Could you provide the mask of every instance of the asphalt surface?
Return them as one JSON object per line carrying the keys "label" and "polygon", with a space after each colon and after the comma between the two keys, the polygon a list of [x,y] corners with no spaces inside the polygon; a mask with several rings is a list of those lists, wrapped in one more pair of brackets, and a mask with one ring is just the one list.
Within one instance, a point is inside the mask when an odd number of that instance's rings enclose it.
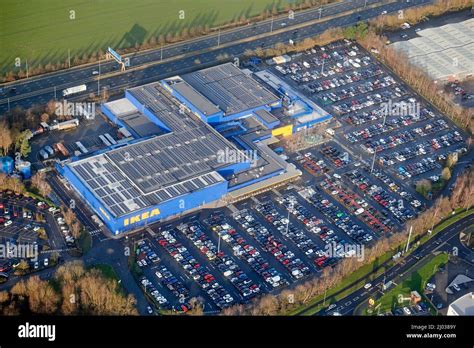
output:
{"label": "asphalt surface", "polygon": [[[87,92],[68,98],[73,100],[83,97],[94,91],[105,89],[115,91],[154,81],[167,77],[212,65],[224,60],[231,60],[242,55],[247,50],[255,49],[259,47],[268,48],[277,43],[287,42],[291,39],[296,42],[300,41],[307,37],[314,36],[332,27],[343,27],[352,25],[361,20],[366,20],[378,16],[383,11],[392,12],[429,2],[428,0],[415,0],[408,2],[397,2],[353,0],[326,6],[321,13],[322,20],[326,17],[350,10],[359,9],[350,14],[323,21],[316,25],[309,24],[298,29],[294,27],[319,19],[320,12],[316,9],[295,13],[295,19],[290,20],[286,17],[264,21],[256,25],[252,25],[223,32],[219,34],[172,45],[167,45],[163,50],[163,55],[160,49],[129,55],[131,67],[146,66],[142,69],[117,73],[117,63],[113,62],[102,63],[100,69],[101,75],[99,87],[97,76],[93,76],[92,72],[98,69],[98,65],[89,65],[34,77],[3,86],[4,94],[0,100],[0,113],[16,106],[28,107],[34,104],[46,103],[52,99],[62,97],[62,89],[82,84],[87,84]],[[255,37],[267,33],[275,33],[262,38]],[[15,94],[8,91],[13,87],[17,88]],[[377,3],[384,3],[374,8],[368,7]],[[153,62],[160,62],[163,56],[163,62],[159,64],[149,64]],[[106,76],[113,71],[112,76]]]}
{"label": "asphalt surface", "polygon": [[[0,202],[1,202],[10,207],[15,207],[19,213],[19,216],[13,219],[13,224],[8,227],[1,227],[0,232],[0,240],[17,239],[18,244],[21,240],[28,242],[38,241],[40,245],[44,244],[42,240],[37,240],[37,233],[30,231],[24,231],[23,227],[28,224],[31,224],[44,227],[48,235],[48,241],[52,250],[62,250],[67,248],[64,238],[53,214],[45,210],[40,209],[33,201],[15,197],[1,197]],[[24,208],[32,212],[32,214],[40,213],[44,216],[45,220],[44,222],[38,222],[33,219],[23,219],[21,213]]]}
{"label": "asphalt surface", "polygon": [[[349,295],[335,302],[331,302],[333,296],[326,298],[326,303],[329,304],[335,303],[335,307],[330,311],[322,310],[314,315],[328,315],[336,311],[343,315],[351,315],[357,307],[363,302],[374,296],[381,291],[380,285],[384,282],[392,281],[398,284],[404,276],[407,276],[406,272],[420,260],[424,257],[436,251],[453,251],[450,243],[453,238],[457,238],[459,233],[466,227],[474,223],[474,216],[470,215],[462,219],[445,229],[434,237],[411,253],[402,263],[398,263],[385,272],[381,275],[371,280],[372,287],[368,289],[361,288],[353,292]],[[303,314],[310,309],[318,306],[323,303],[320,301],[299,314]],[[365,277],[370,279],[370,274]]]}

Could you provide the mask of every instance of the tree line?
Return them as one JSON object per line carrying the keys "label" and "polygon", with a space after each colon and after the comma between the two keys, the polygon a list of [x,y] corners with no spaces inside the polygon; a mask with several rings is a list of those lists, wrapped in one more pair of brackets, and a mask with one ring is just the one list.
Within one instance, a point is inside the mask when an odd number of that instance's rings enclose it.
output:
{"label": "tree line", "polygon": [[74,261],[63,265],[59,267],[50,281],[42,280],[37,276],[32,276],[15,284],[9,291],[0,291],[0,314],[5,315],[37,314],[60,315],[137,315],[135,298],[131,295],[124,294],[116,280],[108,278],[98,269],[86,269],[80,261]]}

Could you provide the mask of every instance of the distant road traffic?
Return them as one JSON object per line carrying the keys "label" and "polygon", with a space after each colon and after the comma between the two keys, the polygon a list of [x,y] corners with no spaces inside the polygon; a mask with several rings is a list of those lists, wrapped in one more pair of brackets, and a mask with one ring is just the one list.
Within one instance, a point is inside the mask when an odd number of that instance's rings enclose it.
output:
{"label": "distant road traffic", "polygon": [[[82,84],[87,85],[87,91],[77,94],[74,99],[104,89],[117,90],[135,86],[217,63],[227,54],[228,59],[240,56],[248,49],[267,48],[279,42],[300,41],[305,38],[317,35],[329,28],[349,26],[360,20],[366,20],[380,15],[382,11],[393,12],[406,8],[430,2],[429,0],[396,1],[356,0],[348,0],[342,2],[325,6],[321,11],[317,9],[295,12],[293,20],[285,16],[229,30],[180,43],[167,45],[162,49],[156,49],[127,55],[130,59],[130,70],[120,74],[118,64],[114,61],[103,61],[100,66],[100,77],[93,73],[98,70],[98,64],[91,64],[34,77],[3,85],[3,93],[0,97],[0,112],[4,112],[16,106],[29,107],[34,104],[43,104],[54,98],[61,99],[63,89]],[[352,10],[350,14],[324,20],[324,18]],[[323,20],[316,25],[309,24],[319,19]],[[272,32],[276,34],[266,36]]]}
{"label": "distant road traffic", "polygon": [[[474,216],[471,214],[443,230],[409,255],[404,261],[404,263],[400,263],[392,267],[382,274],[369,282],[373,285],[368,289],[360,288],[343,298],[333,303],[335,304],[334,308],[328,313],[324,309],[314,315],[326,315],[336,311],[343,315],[352,315],[357,306],[376,294],[380,289],[377,285],[383,282],[394,281],[398,276],[403,275],[421,259],[437,250],[451,252],[449,245],[446,249],[447,242],[454,238],[456,238],[461,231],[468,226],[474,224]],[[322,304],[321,300],[298,314],[303,314],[309,310]],[[331,303],[331,296],[326,299],[327,304]]]}

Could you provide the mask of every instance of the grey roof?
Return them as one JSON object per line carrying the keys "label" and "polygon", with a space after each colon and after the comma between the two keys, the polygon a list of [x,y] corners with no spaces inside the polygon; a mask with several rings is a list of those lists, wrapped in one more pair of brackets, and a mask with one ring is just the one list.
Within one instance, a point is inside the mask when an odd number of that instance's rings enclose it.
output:
{"label": "grey roof", "polygon": [[279,98],[252,78],[231,63],[227,63],[221,65],[193,72],[182,76],[182,79],[220,108],[226,115],[237,113],[277,102]]}
{"label": "grey roof", "polygon": [[203,96],[195,89],[184,80],[178,80],[173,84],[172,88],[182,95],[196,107],[200,111],[205,115],[209,116],[220,112],[220,109]]}
{"label": "grey roof", "polygon": [[172,131],[171,132],[131,144],[75,162],[67,164],[79,178],[102,202],[116,217],[184,195],[193,191],[224,181],[224,178],[215,171],[229,164],[218,161],[219,151],[228,148],[238,151],[234,144],[228,141],[208,125],[187,110],[180,110],[180,105],[158,82],[130,89],[129,93],[141,103]]}
{"label": "grey roof", "polygon": [[393,45],[396,49],[406,55],[410,61],[426,71],[433,79],[437,79],[444,80],[450,78],[463,78],[468,75],[474,73],[474,19],[470,19],[459,23],[453,23],[438,27],[422,30],[417,33],[419,36],[410,40],[395,42]]}
{"label": "grey roof", "polygon": [[149,136],[156,135],[162,133],[162,129],[148,119],[148,118],[141,113],[137,112],[132,114],[122,116],[120,118],[129,128],[134,130],[140,137],[144,138]]}
{"label": "grey roof", "polygon": [[254,112],[257,116],[265,122],[270,123],[274,123],[272,122],[278,121],[278,118],[270,113],[270,112],[264,109],[261,109]]}
{"label": "grey roof", "polygon": [[139,136],[144,138],[152,135],[156,135],[162,133],[163,131],[147,117],[140,112],[138,110],[128,99],[124,98],[117,100],[106,103],[105,106],[119,119],[125,123],[127,127],[135,132]]}

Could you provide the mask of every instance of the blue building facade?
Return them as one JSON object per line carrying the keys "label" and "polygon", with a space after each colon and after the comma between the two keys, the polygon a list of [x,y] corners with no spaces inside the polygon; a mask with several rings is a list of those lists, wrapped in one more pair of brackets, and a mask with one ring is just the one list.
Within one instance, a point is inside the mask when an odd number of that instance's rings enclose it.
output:
{"label": "blue building facade", "polygon": [[117,234],[143,227],[149,224],[157,222],[168,217],[177,215],[217,200],[227,193],[228,189],[228,181],[223,181],[194,192],[169,200],[159,204],[135,211],[131,213],[117,217],[115,217],[74,173],[68,166],[63,166],[57,165],[58,172],[65,177],[76,191],[89,206],[102,220],[113,234]]}

